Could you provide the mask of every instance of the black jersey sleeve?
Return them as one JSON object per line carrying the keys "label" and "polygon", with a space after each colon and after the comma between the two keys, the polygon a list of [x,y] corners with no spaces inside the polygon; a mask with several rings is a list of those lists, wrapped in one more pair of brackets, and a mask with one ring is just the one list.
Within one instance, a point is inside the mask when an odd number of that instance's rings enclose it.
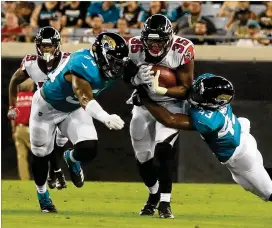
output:
{"label": "black jersey sleeve", "polygon": [[131,83],[131,78],[135,76],[138,72],[139,71],[139,67],[131,60],[129,60],[127,65],[125,66],[124,71],[123,79],[125,83]]}

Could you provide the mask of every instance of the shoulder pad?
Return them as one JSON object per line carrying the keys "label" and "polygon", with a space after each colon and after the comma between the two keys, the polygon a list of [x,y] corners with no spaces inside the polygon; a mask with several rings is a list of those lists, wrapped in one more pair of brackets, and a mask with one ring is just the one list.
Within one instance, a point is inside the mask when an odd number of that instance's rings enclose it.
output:
{"label": "shoulder pad", "polygon": [[35,61],[36,61],[37,57],[37,55],[35,55],[27,54],[23,59],[20,65],[20,68],[22,68],[22,70],[26,70],[27,67]]}

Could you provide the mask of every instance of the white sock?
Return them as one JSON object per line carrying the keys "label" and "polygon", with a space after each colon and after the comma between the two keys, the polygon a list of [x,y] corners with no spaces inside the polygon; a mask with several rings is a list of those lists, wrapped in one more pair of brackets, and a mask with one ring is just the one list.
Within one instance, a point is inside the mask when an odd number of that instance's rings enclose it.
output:
{"label": "white sock", "polygon": [[40,186],[36,185],[36,190],[37,188],[38,193],[45,193],[47,189],[46,186],[46,184],[42,185],[44,186]]}
{"label": "white sock", "polygon": [[171,193],[161,193],[160,196],[160,202],[170,202],[171,198]]}
{"label": "white sock", "polygon": [[73,154],[74,150],[73,149],[70,153],[70,158],[72,162],[76,162],[78,161],[74,159]]}
{"label": "white sock", "polygon": [[148,189],[151,194],[156,194],[157,193],[159,188],[159,184],[158,180],[157,180],[154,186],[150,187],[148,187]]}

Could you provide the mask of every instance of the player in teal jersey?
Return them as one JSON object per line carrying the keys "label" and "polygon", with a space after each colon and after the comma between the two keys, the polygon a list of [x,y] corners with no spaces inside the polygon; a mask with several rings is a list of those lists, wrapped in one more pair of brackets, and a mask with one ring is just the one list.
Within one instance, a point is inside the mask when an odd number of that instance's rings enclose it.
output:
{"label": "player in teal jersey", "polygon": [[[186,130],[197,130],[221,163],[229,169],[235,182],[239,184],[246,190],[251,192],[266,201],[272,201],[272,182],[268,174],[263,166],[262,156],[257,147],[256,139],[250,133],[250,123],[248,119],[244,118],[236,118],[232,111],[230,104],[234,96],[234,89],[231,83],[225,78],[211,74],[203,74],[193,84],[188,96],[188,101],[191,106],[187,115],[179,113],[172,113],[163,107],[153,102],[144,95],[144,89],[140,91],[140,100],[158,121],[168,127]],[[153,86],[158,86],[158,82],[159,72],[154,79]],[[139,99],[137,94],[134,99]]]}
{"label": "player in teal jersey", "polygon": [[40,206],[42,212],[56,212],[56,209],[51,200],[45,183],[48,171],[48,155],[53,151],[54,139],[57,127],[73,143],[74,149],[64,152],[64,158],[68,166],[72,181],[76,187],[82,187],[84,183],[84,175],[80,163],[91,161],[96,155],[97,139],[97,135],[92,118],[95,118],[105,124],[109,129],[120,130],[123,128],[124,124],[123,120],[115,114],[111,115],[106,112],[94,98],[98,94],[105,89],[116,79],[123,75],[123,69],[127,62],[128,58],[128,49],[125,40],[120,36],[114,33],[102,33],[97,36],[91,49],[82,49],[68,56],[65,62],[48,75],[49,80],[44,83],[43,87],[34,94],[32,102],[32,107],[30,119],[30,133],[31,149],[34,156],[32,167],[34,179],[36,184]]}

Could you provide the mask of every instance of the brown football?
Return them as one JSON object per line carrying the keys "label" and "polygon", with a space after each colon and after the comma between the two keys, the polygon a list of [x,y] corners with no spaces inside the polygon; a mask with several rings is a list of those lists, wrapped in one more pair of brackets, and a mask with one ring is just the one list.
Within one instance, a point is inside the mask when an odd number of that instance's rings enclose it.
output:
{"label": "brown football", "polygon": [[156,75],[157,70],[160,70],[159,83],[160,86],[167,88],[169,88],[177,85],[175,73],[173,70],[167,67],[159,65],[153,65],[152,69]]}

